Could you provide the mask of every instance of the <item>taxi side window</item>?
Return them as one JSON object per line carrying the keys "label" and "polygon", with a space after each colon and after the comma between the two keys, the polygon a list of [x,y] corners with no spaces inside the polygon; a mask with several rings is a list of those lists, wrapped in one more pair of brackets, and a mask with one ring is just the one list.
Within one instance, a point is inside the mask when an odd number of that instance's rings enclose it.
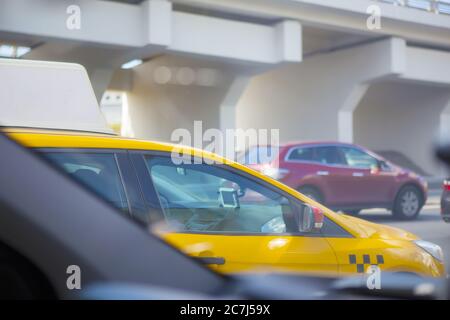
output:
{"label": "taxi side window", "polygon": [[230,233],[286,233],[286,227],[284,216],[292,214],[292,208],[288,199],[276,192],[250,179],[220,167],[204,164],[175,165],[169,157],[147,157],[146,163],[164,213],[166,220],[170,227],[178,231]]}
{"label": "taxi side window", "polygon": [[100,153],[102,154],[88,153],[64,152],[44,152],[43,155],[57,166],[63,169],[72,177],[81,183],[108,202],[125,212],[129,212],[129,208],[116,160],[114,154]]}

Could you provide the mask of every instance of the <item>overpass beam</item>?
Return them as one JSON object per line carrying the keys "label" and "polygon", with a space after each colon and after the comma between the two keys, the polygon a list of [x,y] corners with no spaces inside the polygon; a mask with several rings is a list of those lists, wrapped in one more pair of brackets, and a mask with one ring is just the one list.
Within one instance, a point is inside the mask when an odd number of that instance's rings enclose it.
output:
{"label": "overpass beam", "polygon": [[[174,10],[170,1],[164,0],[146,0],[139,5],[135,5],[104,1],[67,0],[54,2],[43,0],[2,0],[2,10],[0,10],[0,35],[17,36],[32,38],[37,42],[47,42],[60,41],[64,43],[74,43],[85,47],[106,48],[125,51],[118,57],[111,59],[117,66],[131,59],[144,58],[160,53],[183,53],[258,64],[273,64],[285,62],[300,62],[302,57],[301,46],[301,26],[298,21],[280,18],[281,22],[273,24],[264,24],[183,12]],[[69,27],[67,22],[77,13],[79,22],[78,27]],[[79,9],[75,14],[67,10],[75,6]]]}

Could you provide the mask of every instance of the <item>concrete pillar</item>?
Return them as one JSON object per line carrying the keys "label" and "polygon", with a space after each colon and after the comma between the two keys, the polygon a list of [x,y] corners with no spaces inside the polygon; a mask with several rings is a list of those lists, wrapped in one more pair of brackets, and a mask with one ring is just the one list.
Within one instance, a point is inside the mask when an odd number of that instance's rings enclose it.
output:
{"label": "concrete pillar", "polygon": [[352,124],[352,114],[371,82],[386,78],[393,77],[401,73],[405,67],[400,58],[404,56],[405,40],[392,38],[333,52],[316,55],[305,59],[302,63],[278,68],[253,78],[238,105],[237,126],[243,128],[280,129],[280,141],[303,140],[336,140],[353,141]]}
{"label": "concrete pillar", "polygon": [[109,86],[114,74],[114,69],[110,68],[94,68],[88,70],[88,73],[98,102],[100,102],[103,95],[106,90]]}
{"label": "concrete pillar", "polygon": [[236,106],[243,93],[247,87],[250,80],[249,76],[236,76],[232,81],[224,98],[220,106],[220,129],[223,133],[227,129],[236,129]]}
{"label": "concrete pillar", "polygon": [[338,140],[344,142],[353,143],[354,139],[353,128],[353,114],[359,103],[368,90],[369,86],[368,84],[358,84],[353,87],[338,113]]}
{"label": "concrete pillar", "polygon": [[447,103],[440,116],[440,129],[439,134],[440,134],[439,138],[445,141],[449,141],[450,139],[450,96],[449,99]]}
{"label": "concrete pillar", "polygon": [[127,94],[127,99],[123,117],[122,134],[139,138],[169,141],[174,130],[182,128],[193,132],[194,121],[202,121],[203,131],[210,128],[222,129],[235,127],[235,106],[246,86],[248,79],[229,72],[229,68],[221,63],[171,55],[165,55],[152,60],[133,69],[133,83],[132,88]]}

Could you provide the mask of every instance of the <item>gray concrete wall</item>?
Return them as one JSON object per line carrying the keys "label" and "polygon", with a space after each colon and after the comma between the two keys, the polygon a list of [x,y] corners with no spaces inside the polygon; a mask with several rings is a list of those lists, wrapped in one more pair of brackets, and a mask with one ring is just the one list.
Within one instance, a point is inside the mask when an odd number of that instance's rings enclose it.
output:
{"label": "gray concrete wall", "polygon": [[357,107],[354,114],[354,142],[376,151],[400,151],[428,173],[437,175],[441,173],[439,164],[434,161],[434,154],[432,149],[434,138],[439,134],[440,116],[450,97],[450,89],[435,87],[419,84],[392,82],[385,82],[372,85]]}
{"label": "gray concrete wall", "polygon": [[348,100],[358,85],[379,78],[391,76],[398,72],[398,55],[402,54],[403,50],[396,50],[399,42],[403,44],[402,40],[390,39],[339,51],[309,57],[299,64],[285,66],[255,77],[251,81],[249,87],[244,93],[237,107],[237,127],[244,128],[255,128],[280,129],[280,141],[301,140],[337,140],[339,136],[339,130],[338,115],[340,110],[346,106]]}
{"label": "gray concrete wall", "polygon": [[352,84],[344,81],[339,83],[335,83],[335,70],[340,68],[338,64],[326,63],[317,68],[320,64],[316,63],[316,59],[307,59],[302,64],[286,66],[253,78],[250,83],[249,87],[244,93],[237,107],[237,127],[245,129],[254,128],[280,129],[280,137],[281,141],[316,139],[337,139],[337,111],[350,90]]}
{"label": "gray concrete wall", "polygon": [[[217,64],[186,58],[166,55],[152,60],[139,66],[133,70],[133,83],[132,88],[127,94],[127,100],[124,107],[124,117],[122,127],[122,133],[127,136],[148,139],[169,141],[173,130],[184,127],[192,132],[194,121],[198,120],[203,121],[204,130],[208,128],[220,128],[220,113],[219,108],[228,91],[230,84],[229,78],[219,69]],[[216,70],[213,82],[209,85],[200,85],[195,81],[191,81],[192,71],[198,73],[206,69],[211,71]]]}

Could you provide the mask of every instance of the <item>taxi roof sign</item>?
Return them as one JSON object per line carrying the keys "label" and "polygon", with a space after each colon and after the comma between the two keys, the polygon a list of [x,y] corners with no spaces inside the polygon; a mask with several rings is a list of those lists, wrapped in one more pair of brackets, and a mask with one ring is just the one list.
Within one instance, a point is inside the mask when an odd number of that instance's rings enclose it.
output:
{"label": "taxi roof sign", "polygon": [[114,133],[107,125],[105,119],[101,113],[98,103],[85,68],[79,64],[9,59],[0,59],[0,126],[13,127],[24,127],[84,131],[110,134]]}

